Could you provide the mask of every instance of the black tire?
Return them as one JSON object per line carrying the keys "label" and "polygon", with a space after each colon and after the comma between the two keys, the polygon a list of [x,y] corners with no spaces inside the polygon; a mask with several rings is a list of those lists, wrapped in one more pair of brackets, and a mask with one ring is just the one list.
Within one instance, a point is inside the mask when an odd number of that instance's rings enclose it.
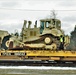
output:
{"label": "black tire", "polygon": [[9,48],[6,46],[6,42],[8,41],[11,36],[12,35],[8,35],[4,37],[2,41],[2,48],[6,50]]}

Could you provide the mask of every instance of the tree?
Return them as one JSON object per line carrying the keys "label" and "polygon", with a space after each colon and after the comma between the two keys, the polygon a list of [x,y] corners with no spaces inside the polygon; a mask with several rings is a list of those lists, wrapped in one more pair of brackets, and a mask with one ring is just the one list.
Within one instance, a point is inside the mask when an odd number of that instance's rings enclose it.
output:
{"label": "tree", "polygon": [[69,48],[75,50],[76,50],[76,24],[74,30],[74,31],[71,32],[70,43]]}
{"label": "tree", "polygon": [[57,14],[55,10],[52,10],[50,16],[51,18],[56,19]]}

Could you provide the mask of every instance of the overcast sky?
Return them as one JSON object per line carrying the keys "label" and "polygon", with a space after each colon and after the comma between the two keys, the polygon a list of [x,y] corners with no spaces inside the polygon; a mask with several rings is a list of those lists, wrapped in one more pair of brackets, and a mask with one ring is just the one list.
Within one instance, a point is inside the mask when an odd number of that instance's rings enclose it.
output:
{"label": "overcast sky", "polygon": [[39,20],[43,18],[48,18],[50,14],[51,9],[52,10],[56,10],[55,11],[57,14],[57,18],[61,20],[62,24],[62,29],[66,32],[64,33],[68,34],[73,30],[76,23],[76,0],[0,0],[0,30],[6,30],[11,33],[15,31],[17,29],[20,33],[23,25],[24,20],[29,20],[33,21],[32,28],[34,24],[35,19],[36,20]]}

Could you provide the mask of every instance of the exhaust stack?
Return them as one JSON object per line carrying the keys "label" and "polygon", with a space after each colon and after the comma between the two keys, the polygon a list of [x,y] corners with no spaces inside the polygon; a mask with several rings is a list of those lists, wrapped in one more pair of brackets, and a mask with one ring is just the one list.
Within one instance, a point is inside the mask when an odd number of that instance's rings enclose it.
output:
{"label": "exhaust stack", "polygon": [[28,21],[24,20],[23,28],[25,29],[26,27],[27,22]]}
{"label": "exhaust stack", "polygon": [[32,23],[31,21],[28,21],[28,27],[29,29]]}

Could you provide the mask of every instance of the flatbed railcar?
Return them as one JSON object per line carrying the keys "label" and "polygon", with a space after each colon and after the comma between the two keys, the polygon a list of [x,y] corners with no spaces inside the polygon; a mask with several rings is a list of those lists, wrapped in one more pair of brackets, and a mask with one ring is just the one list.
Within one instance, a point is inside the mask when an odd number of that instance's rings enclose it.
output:
{"label": "flatbed railcar", "polygon": [[58,61],[76,61],[76,51],[71,51],[65,50],[67,51],[61,50],[57,51],[47,50],[1,50],[0,53],[0,61],[3,60],[24,60],[22,61],[28,60],[32,60],[30,59],[35,60],[44,60],[44,61],[48,60],[49,62],[49,60]]}
{"label": "flatbed railcar", "polygon": [[[40,27],[38,28],[36,23],[34,26],[34,28],[32,28],[30,27],[31,23],[31,21],[28,21],[28,28],[26,27],[27,21],[25,20],[24,19],[24,23],[20,37],[19,34],[16,32],[15,34],[11,34],[10,36],[10,34],[1,39],[0,44],[1,42],[0,47],[1,47],[0,54],[0,63],[5,63],[3,64],[7,63],[8,64],[10,62],[18,64],[16,63],[20,62],[27,63],[28,65],[28,62],[30,66],[31,62],[33,64],[37,63],[38,65],[47,63],[47,65],[50,64],[52,65],[55,64],[53,65],[58,64],[56,65],[61,64],[62,66],[62,63],[72,63],[76,64],[76,50],[71,50],[67,48],[71,48],[68,45],[70,44],[71,46],[70,42],[70,38],[69,36],[64,34],[64,32],[61,28],[61,21],[57,19],[44,19],[40,20]],[[63,49],[67,49],[65,50],[59,50],[61,49],[60,46],[61,44],[60,39],[62,35],[63,41],[63,45],[64,43]]]}
{"label": "flatbed railcar", "polygon": [[12,65],[17,66],[25,66],[23,65],[30,66],[44,66],[42,65],[47,66],[55,66],[56,67],[57,66],[74,67],[76,66],[76,51],[72,50],[74,51],[70,51],[66,50],[67,51],[61,50],[57,51],[51,50],[31,50],[27,49],[29,50],[0,50],[0,65],[3,66],[1,65],[6,66],[10,66],[8,65],[12,66],[10,65],[14,66]]}

